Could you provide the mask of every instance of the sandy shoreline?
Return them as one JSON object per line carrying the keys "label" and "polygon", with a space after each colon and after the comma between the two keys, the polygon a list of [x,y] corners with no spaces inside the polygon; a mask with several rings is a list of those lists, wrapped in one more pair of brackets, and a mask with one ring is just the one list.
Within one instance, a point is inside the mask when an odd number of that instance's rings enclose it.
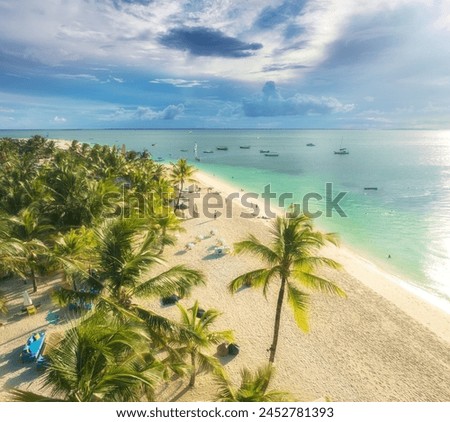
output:
{"label": "sandy shoreline", "polygon": [[[300,402],[327,396],[335,401],[450,401],[450,317],[392,282],[391,277],[345,248],[328,248],[326,252],[344,265],[346,271],[326,271],[325,275],[347,291],[347,299],[316,294],[311,297],[311,333],[305,334],[298,329],[288,308],[284,308],[279,344],[275,363],[276,371],[272,388],[291,392]],[[232,296],[226,288],[232,279],[245,272],[260,267],[260,262],[251,256],[217,255],[214,249],[219,239],[229,246],[252,233],[264,242],[268,241],[269,220],[258,218],[240,218],[242,208],[234,201],[231,218],[206,216],[200,211],[200,218],[187,218],[183,224],[187,231],[179,234],[177,245],[166,248],[164,255],[168,265],[185,264],[204,272],[207,282],[206,286],[195,288],[190,297],[182,300],[183,306],[190,307],[196,299],[204,309],[215,308],[222,312],[215,329],[233,329],[240,348],[239,356],[223,358],[222,362],[233,380],[238,380],[240,371],[244,366],[254,370],[267,362],[275,311],[276,290],[271,290],[266,300],[260,291],[245,288]],[[31,366],[18,363],[18,356],[29,333],[39,329],[46,329],[49,333],[62,330],[70,324],[70,315],[52,305],[47,294],[57,281],[49,280],[32,299],[43,303],[38,313],[30,317],[16,316],[17,310],[21,307],[23,286],[9,282],[8,297],[11,301],[11,311],[7,318],[0,317],[7,324],[0,328],[0,400],[8,400],[7,389],[18,387],[38,392],[43,377]],[[216,388],[211,375],[199,375],[195,389],[185,391],[186,379],[161,387],[159,400],[214,401]],[[202,186],[201,198],[211,187],[223,197],[237,189],[212,175],[200,171],[197,176]],[[175,306],[162,307],[156,298],[142,303],[174,319],[179,319],[179,311]],[[63,324],[54,324],[48,316],[57,312]],[[196,242],[192,250],[186,250],[184,246],[190,242]],[[211,229],[217,234],[211,236]]]}
{"label": "sandy shoreline", "polygon": [[[450,344],[450,313],[427,301],[414,292],[408,289],[407,284],[398,277],[385,271],[348,248],[345,244],[337,248],[331,245],[324,250],[326,255],[342,264],[347,272],[359,281],[394,304],[407,314],[432,331],[442,339]],[[238,187],[230,184],[217,177],[202,170],[196,173],[198,179],[204,186],[213,186],[225,196],[229,196],[233,192],[245,193]],[[257,203],[260,209],[264,210],[264,204],[262,200],[252,200],[252,202]],[[282,210],[271,208],[282,215]]]}

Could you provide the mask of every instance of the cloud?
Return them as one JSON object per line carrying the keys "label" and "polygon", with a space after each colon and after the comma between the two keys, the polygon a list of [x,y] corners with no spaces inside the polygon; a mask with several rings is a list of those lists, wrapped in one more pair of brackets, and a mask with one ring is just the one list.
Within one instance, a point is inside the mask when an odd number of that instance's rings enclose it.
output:
{"label": "cloud", "polygon": [[136,108],[132,109],[128,109],[122,108],[118,109],[112,114],[103,117],[102,120],[115,121],[140,121],[163,120],[174,120],[183,113],[185,108],[183,104],[176,105],[170,105],[159,111],[156,111],[150,107],[146,107],[140,106]]}
{"label": "cloud", "polygon": [[267,65],[263,67],[262,72],[270,72],[277,71],[292,70],[309,68],[309,66],[304,65],[300,64],[290,63],[286,63],[284,64],[277,64]]}
{"label": "cloud", "polygon": [[55,74],[54,76],[57,78],[61,79],[72,80],[82,80],[89,81],[98,82],[99,80],[95,75],[87,74]]}
{"label": "cloud", "polygon": [[267,81],[263,88],[262,94],[253,98],[243,100],[243,106],[244,114],[249,117],[272,116],[286,116],[301,115],[324,114],[328,114],[336,112],[348,112],[354,109],[354,104],[343,104],[333,97],[320,97],[300,94],[296,94],[291,97],[285,98],[281,95],[273,81]]}
{"label": "cloud", "polygon": [[209,81],[203,80],[189,80],[173,78],[157,78],[155,79],[150,81],[150,83],[157,84],[167,84],[182,88],[199,87],[209,87],[209,85],[204,85]]}
{"label": "cloud", "polygon": [[64,117],[56,116],[53,118],[53,122],[58,123],[64,123],[68,120]]}
{"label": "cloud", "polygon": [[260,49],[264,46],[259,43],[247,43],[235,38],[226,35],[221,31],[205,27],[181,27],[170,30],[159,38],[160,43],[167,47],[180,50],[187,51],[196,56],[212,56],[234,58],[241,58],[253,56],[255,51]]}

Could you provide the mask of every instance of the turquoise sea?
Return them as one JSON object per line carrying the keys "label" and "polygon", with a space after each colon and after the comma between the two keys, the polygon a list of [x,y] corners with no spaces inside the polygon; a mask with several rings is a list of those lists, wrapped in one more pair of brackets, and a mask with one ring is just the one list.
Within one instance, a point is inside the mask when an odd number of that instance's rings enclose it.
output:
{"label": "turquoise sea", "polygon": [[[384,131],[330,130],[62,130],[0,131],[0,136],[26,137],[38,134],[57,139],[76,139],[83,142],[116,145],[126,144],[128,149],[148,149],[155,157],[162,157],[166,163],[185,156],[200,168],[216,175],[246,191],[261,193],[266,185],[270,184],[272,192],[293,194],[294,198],[285,203],[298,202],[309,192],[325,195],[325,183],[333,183],[333,197],[340,192],[347,192],[339,204],[348,217],[343,217],[335,212],[332,217],[322,216],[316,221],[321,228],[339,233],[343,242],[383,268],[399,276],[408,283],[438,298],[450,309],[450,131],[424,131],[406,130]],[[312,201],[310,211],[324,210],[325,201]],[[279,152],[279,157],[267,157],[258,151],[262,149]],[[337,155],[333,152],[343,147],[349,148],[349,155]],[[200,162],[194,161],[193,146],[197,143]],[[217,151],[216,146],[228,146],[228,151]],[[364,187],[377,187],[377,190],[365,190]],[[211,149],[214,153],[202,153]],[[315,143],[309,148],[306,143]],[[251,146],[242,150],[240,146]]]}

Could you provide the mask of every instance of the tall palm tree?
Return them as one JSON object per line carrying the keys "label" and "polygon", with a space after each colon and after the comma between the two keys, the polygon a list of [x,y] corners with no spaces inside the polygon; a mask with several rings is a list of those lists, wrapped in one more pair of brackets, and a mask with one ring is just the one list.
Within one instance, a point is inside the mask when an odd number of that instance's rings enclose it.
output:
{"label": "tall palm tree", "polygon": [[292,396],[286,392],[272,390],[268,391],[267,390],[274,372],[274,368],[270,363],[257,370],[254,373],[247,369],[241,370],[241,382],[239,387],[235,387],[231,382],[225,373],[216,376],[216,382],[218,386],[217,396],[214,400],[221,402],[281,402],[292,401]]}
{"label": "tall palm tree", "polygon": [[196,182],[194,175],[196,171],[195,166],[189,165],[186,159],[180,159],[175,163],[171,163],[172,167],[170,176],[173,182],[178,184],[179,192],[176,203],[176,207],[178,208],[181,197],[185,182],[189,182],[192,183]]}
{"label": "tall palm tree", "polygon": [[3,224],[7,223],[9,227],[8,231],[10,243],[15,245],[18,253],[10,255],[10,264],[12,265],[10,269],[25,276],[30,276],[33,284],[33,291],[37,293],[37,276],[42,260],[48,258],[50,254],[48,245],[49,241],[49,237],[54,228],[30,206],[20,212],[18,216],[8,217],[3,217]]}
{"label": "tall palm tree", "polygon": [[182,338],[182,345],[178,352],[183,356],[189,356],[191,368],[191,375],[189,383],[189,387],[194,387],[197,373],[205,371],[211,372],[212,371],[221,372],[221,365],[217,358],[209,354],[209,350],[212,346],[224,341],[233,341],[233,334],[230,330],[222,331],[212,331],[211,326],[220,315],[218,311],[214,309],[210,309],[206,311],[200,317],[198,301],[197,300],[191,309],[187,310],[182,306],[178,305],[182,318],[182,324],[192,335],[187,338]]}
{"label": "tall palm tree", "polygon": [[344,291],[327,279],[317,275],[316,270],[326,267],[338,269],[340,265],[334,260],[317,255],[318,250],[329,242],[337,245],[337,239],[335,235],[330,233],[326,234],[314,230],[312,220],[306,216],[302,215],[295,218],[277,217],[272,226],[270,246],[263,245],[256,237],[251,236],[246,240],[236,243],[234,247],[237,253],[250,253],[260,258],[268,266],[244,274],[233,280],[229,285],[229,289],[233,294],[241,287],[245,285],[257,288],[262,288],[266,297],[270,285],[278,283],[279,287],[273,332],[273,338],[270,350],[269,362],[274,363],[279,336],[283,303],[286,298],[292,310],[296,322],[300,329],[308,332],[308,294],[303,289],[323,292],[340,296],[345,296]]}
{"label": "tall palm tree", "polygon": [[49,364],[44,377],[44,386],[49,387],[51,392],[51,397],[44,396],[25,391],[15,390],[12,393],[16,401],[62,401],[81,402],[154,400],[154,387],[161,377],[161,367],[149,351],[148,343],[149,339],[144,330],[132,321],[124,322],[107,314],[97,312],[78,325],[66,331],[63,338],[56,344],[52,346],[46,356]]}

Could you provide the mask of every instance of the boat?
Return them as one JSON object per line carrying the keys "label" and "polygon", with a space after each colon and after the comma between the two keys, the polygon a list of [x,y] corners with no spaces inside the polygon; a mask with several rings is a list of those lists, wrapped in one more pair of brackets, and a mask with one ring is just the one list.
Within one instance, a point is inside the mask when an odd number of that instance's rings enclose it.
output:
{"label": "boat", "polygon": [[45,341],[46,334],[43,330],[42,332],[37,332],[32,334],[28,339],[20,355],[22,362],[31,362],[36,361],[39,357],[43,348]]}
{"label": "boat", "polygon": [[163,157],[157,157],[157,158],[153,160],[156,162],[160,162],[164,161]]}
{"label": "boat", "polygon": [[250,149],[250,146],[240,146],[240,149]]}
{"label": "boat", "polygon": [[263,153],[268,153],[271,151],[269,150],[262,150],[262,149],[258,152]]}
{"label": "boat", "polygon": [[152,146],[156,146],[157,144],[156,143],[152,143]]}
{"label": "boat", "polygon": [[179,151],[184,152],[188,152],[188,149],[182,149]]}
{"label": "boat", "polygon": [[349,152],[347,148],[340,148],[338,151],[334,151],[334,154],[341,155],[345,155],[349,154]]}
{"label": "boat", "polygon": [[307,143],[306,146],[310,147],[314,147],[316,145],[313,143]]}
{"label": "boat", "polygon": [[268,152],[270,153],[265,153],[265,156],[268,157],[278,157],[279,155],[279,153],[273,152]]}
{"label": "boat", "polygon": [[228,147],[226,146],[219,146],[215,149],[223,151],[227,151],[228,149]]}
{"label": "boat", "polygon": [[200,161],[200,158],[198,156],[197,147],[197,143],[195,143],[194,146],[194,157],[196,161]]}
{"label": "boat", "polygon": [[378,187],[364,187],[364,190],[374,190],[374,191],[378,190]]}
{"label": "boat", "polygon": [[214,151],[212,150],[204,150],[203,153],[207,154],[214,153]]}

